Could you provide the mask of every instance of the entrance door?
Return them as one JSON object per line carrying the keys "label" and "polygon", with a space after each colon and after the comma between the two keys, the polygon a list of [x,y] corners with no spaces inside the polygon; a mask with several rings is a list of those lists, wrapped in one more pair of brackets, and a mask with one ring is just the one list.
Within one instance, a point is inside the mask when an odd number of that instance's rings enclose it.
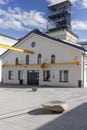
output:
{"label": "entrance door", "polygon": [[31,70],[33,71],[27,71],[27,84],[32,85],[39,85],[39,71]]}

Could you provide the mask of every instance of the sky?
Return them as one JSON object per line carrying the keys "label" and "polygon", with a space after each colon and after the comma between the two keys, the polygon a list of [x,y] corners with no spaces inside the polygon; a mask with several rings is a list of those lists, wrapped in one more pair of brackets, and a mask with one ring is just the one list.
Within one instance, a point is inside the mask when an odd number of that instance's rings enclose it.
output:
{"label": "sky", "polygon": [[[15,38],[21,38],[23,37],[32,30],[36,28],[39,29],[44,32],[47,31],[47,6],[59,3],[60,2],[65,1],[63,0],[0,0],[0,34],[4,34]],[[78,41],[87,41],[87,0],[70,0],[72,4],[72,14],[71,18],[72,30],[77,36],[78,34]]]}

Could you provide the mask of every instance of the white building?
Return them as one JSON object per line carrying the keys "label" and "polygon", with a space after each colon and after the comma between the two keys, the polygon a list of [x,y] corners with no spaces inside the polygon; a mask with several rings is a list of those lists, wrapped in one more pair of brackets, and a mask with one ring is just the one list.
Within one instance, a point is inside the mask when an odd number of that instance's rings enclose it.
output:
{"label": "white building", "polygon": [[[10,45],[11,46],[15,44],[18,40],[12,37],[7,36],[2,34],[0,34],[0,44]],[[0,83],[2,79],[2,74],[1,73],[2,69],[1,65],[2,67],[2,60],[0,60]],[[0,55],[1,55],[8,50],[4,48],[0,48]]]}
{"label": "white building", "polygon": [[82,42],[77,43],[87,50],[87,41],[84,41]]}
{"label": "white building", "polygon": [[58,86],[86,87],[87,87],[87,63],[86,65],[87,59],[87,54],[86,50],[82,47],[80,45],[57,39],[44,33],[39,31],[40,30],[35,29],[25,36],[25,37],[15,44],[15,47],[21,48],[33,51],[35,53],[30,55],[27,54],[9,50],[1,56],[3,65],[2,71],[3,83],[18,84],[38,85]]}

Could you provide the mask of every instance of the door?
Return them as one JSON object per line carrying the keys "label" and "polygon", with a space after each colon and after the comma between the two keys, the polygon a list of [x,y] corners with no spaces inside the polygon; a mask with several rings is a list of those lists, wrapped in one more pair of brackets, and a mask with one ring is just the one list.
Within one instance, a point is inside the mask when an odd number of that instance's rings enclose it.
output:
{"label": "door", "polygon": [[27,73],[27,84],[32,85],[39,85],[39,71],[31,70],[33,71],[28,70]]}

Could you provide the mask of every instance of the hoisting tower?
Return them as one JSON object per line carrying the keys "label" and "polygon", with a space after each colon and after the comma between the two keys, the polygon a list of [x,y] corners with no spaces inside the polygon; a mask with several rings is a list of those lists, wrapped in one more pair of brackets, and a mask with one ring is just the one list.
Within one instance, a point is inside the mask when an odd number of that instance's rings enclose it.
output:
{"label": "hoisting tower", "polygon": [[53,31],[61,29],[67,29],[71,30],[71,5],[70,1],[67,0],[67,1],[62,2],[54,5],[48,6],[48,23],[47,27],[48,31]]}
{"label": "hoisting tower", "polygon": [[72,5],[70,1],[68,0],[67,0],[63,1],[63,2],[52,5],[49,5],[48,8],[48,13],[47,28],[47,34],[56,38],[58,38],[62,40],[66,40],[74,43],[77,43],[77,38],[78,38],[76,34],[74,34],[71,30],[71,7]]}

